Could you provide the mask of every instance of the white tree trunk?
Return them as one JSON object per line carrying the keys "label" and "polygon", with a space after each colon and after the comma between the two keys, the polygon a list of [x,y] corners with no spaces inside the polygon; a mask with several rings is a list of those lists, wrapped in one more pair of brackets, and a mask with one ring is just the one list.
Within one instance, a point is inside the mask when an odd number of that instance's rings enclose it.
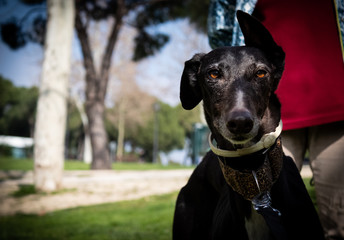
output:
{"label": "white tree trunk", "polygon": [[47,30],[46,34],[44,59],[41,78],[40,93],[38,103],[34,137],[35,141],[34,158],[34,180],[35,186],[38,191],[50,192],[59,189],[62,185],[62,176],[64,161],[64,149],[66,121],[67,110],[68,84],[70,70],[71,50],[75,13],[73,0],[48,0],[47,9],[48,7],[48,15]]}

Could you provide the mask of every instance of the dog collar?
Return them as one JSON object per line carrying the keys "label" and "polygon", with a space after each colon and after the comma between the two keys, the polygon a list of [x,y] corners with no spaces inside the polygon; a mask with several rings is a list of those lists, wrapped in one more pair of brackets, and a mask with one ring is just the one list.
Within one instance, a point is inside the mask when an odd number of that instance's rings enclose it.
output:
{"label": "dog collar", "polygon": [[270,149],[265,156],[265,160],[261,166],[254,170],[238,170],[234,169],[219,159],[218,160],[224,177],[227,183],[234,191],[238,193],[247,200],[251,201],[256,207],[258,199],[258,206],[260,203],[259,196],[269,193],[273,185],[277,180],[281,171],[283,162],[283,155],[282,146],[280,138],[276,138],[276,144],[270,147]]}
{"label": "dog collar", "polygon": [[260,140],[260,141],[249,147],[241,149],[233,150],[235,151],[226,150],[215,147],[212,143],[212,137],[210,133],[209,136],[208,141],[211,149],[216,155],[224,157],[238,157],[243,156],[254,153],[263,149],[267,149],[273,145],[278,137],[280,136],[283,127],[282,120],[280,120],[279,124],[276,128],[274,132],[271,132],[264,135],[263,136]]}

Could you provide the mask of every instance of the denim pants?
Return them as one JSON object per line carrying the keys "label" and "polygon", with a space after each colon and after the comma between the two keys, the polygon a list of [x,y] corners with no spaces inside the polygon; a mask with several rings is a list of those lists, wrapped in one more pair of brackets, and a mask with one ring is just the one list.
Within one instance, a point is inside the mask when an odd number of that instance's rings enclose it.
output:
{"label": "denim pants", "polygon": [[291,156],[294,160],[299,170],[301,171],[306,151],[309,150],[309,156],[310,166],[312,170],[315,187],[319,216],[325,232],[326,239],[344,239],[344,121],[299,129],[283,131],[282,136],[282,141],[285,154]]}

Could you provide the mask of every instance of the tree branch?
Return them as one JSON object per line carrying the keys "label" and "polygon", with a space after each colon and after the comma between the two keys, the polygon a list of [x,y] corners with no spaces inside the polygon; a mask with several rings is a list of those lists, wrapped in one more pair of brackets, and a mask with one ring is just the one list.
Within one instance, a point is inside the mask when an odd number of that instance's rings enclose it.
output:
{"label": "tree branch", "polygon": [[95,73],[94,62],[91,50],[87,33],[86,28],[82,22],[81,18],[80,13],[81,12],[77,11],[76,12],[75,26],[80,43],[84,59],[84,63],[85,69],[90,69],[90,71]]}
{"label": "tree branch", "polygon": [[123,17],[127,12],[127,10],[125,6],[124,0],[118,0],[117,3],[117,10],[115,14],[115,22],[108,40],[108,43],[105,49],[104,54],[102,61],[100,74],[101,78],[99,85],[98,97],[103,100],[105,97],[109,75],[109,71],[111,63],[111,57],[113,53],[114,47],[117,41],[118,35],[123,23]]}
{"label": "tree branch", "polygon": [[80,10],[77,10],[76,13],[75,26],[76,30],[80,43],[84,60],[83,61],[86,72],[86,91],[87,99],[94,99],[95,97],[95,93],[98,91],[96,87],[97,83],[96,82],[96,72],[94,64],[94,62],[91,49],[85,25],[82,22],[80,14]]}

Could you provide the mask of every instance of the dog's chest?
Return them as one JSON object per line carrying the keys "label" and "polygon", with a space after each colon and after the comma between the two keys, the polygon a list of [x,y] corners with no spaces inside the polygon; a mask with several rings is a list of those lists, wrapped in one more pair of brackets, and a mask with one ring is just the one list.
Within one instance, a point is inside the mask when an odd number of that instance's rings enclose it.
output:
{"label": "dog's chest", "polygon": [[270,232],[268,227],[264,219],[261,215],[257,213],[257,211],[252,208],[252,213],[250,217],[249,218],[245,218],[245,226],[248,236],[250,240],[268,240],[270,236]]}

